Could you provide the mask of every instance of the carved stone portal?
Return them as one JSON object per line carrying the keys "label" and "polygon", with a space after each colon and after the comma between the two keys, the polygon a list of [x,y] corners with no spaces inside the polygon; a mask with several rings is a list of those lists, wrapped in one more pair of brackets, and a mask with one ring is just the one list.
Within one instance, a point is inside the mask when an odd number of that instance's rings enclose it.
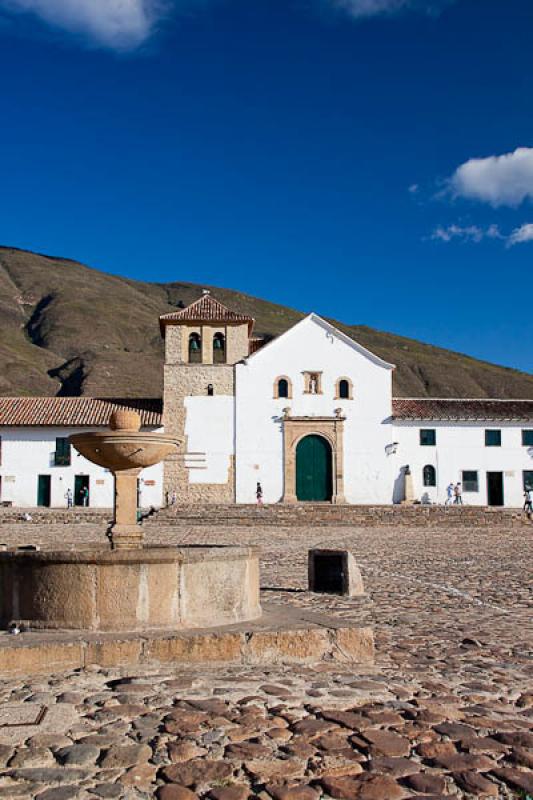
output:
{"label": "carved stone portal", "polygon": [[343,446],[345,417],[340,416],[330,417],[293,417],[286,415],[282,418],[284,446],[284,494],[281,502],[288,503],[294,503],[298,502],[296,494],[296,449],[299,441],[306,436],[313,434],[323,437],[330,444],[332,453],[332,504],[345,503],[344,490],[344,463]]}

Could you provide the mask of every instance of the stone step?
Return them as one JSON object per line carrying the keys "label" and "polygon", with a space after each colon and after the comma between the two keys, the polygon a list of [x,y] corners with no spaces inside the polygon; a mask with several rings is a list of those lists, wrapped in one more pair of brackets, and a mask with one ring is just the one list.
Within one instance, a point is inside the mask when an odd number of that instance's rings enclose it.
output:
{"label": "stone step", "polygon": [[31,507],[9,507],[0,509],[0,524],[12,524],[18,522],[25,522],[44,525],[62,523],[104,524],[112,518],[112,509],[83,508],[77,507],[71,509]]}
{"label": "stone step", "polygon": [[[474,526],[506,525],[510,527],[533,523],[518,509],[509,509],[468,506],[458,507],[428,506],[369,506],[318,504],[310,503],[290,505],[223,505],[219,504],[177,505],[159,510],[146,516],[143,523],[145,527],[159,526],[210,525],[233,526],[259,525],[294,526],[309,524],[315,526],[338,525],[362,526],[393,525],[403,524],[417,526]],[[78,508],[72,509],[20,508],[0,508],[0,526],[23,522],[34,525],[81,524],[107,525],[112,517],[112,509]]]}
{"label": "stone step", "polygon": [[209,525],[217,524],[241,526],[253,524],[286,526],[306,524],[319,525],[360,525],[364,526],[405,524],[416,525],[484,526],[497,524],[512,526],[530,522],[518,509],[509,509],[478,507],[408,506],[368,506],[309,504],[260,506],[252,505],[202,505],[177,506],[161,509],[144,522],[146,527],[158,526]]}
{"label": "stone step", "polygon": [[123,632],[93,633],[86,631],[33,631],[14,636],[0,636],[0,675],[2,679],[84,669],[96,664],[107,668],[114,667],[143,668],[176,664],[199,665],[227,663],[252,665],[301,664],[338,661],[370,666],[374,663],[374,633],[356,607],[349,617],[338,620],[327,614],[271,603],[263,603],[263,615],[256,620],[218,627],[132,633]]}

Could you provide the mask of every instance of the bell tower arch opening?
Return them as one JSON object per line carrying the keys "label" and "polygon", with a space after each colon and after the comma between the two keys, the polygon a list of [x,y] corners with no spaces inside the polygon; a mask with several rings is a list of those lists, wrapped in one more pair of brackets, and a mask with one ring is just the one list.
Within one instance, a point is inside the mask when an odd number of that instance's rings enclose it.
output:
{"label": "bell tower arch opening", "polygon": [[188,359],[189,363],[202,363],[202,345],[201,338],[200,334],[194,332],[189,335],[188,344]]}

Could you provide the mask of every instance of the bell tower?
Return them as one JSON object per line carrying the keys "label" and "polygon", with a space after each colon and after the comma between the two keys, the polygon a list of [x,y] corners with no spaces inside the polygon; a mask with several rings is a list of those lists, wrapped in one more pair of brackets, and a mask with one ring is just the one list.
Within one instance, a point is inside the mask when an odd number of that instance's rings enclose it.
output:
{"label": "bell tower", "polygon": [[[165,341],[164,388],[163,424],[166,432],[183,440],[182,453],[177,456],[171,456],[165,463],[165,489],[169,494],[176,493],[180,502],[234,502],[234,474],[229,475],[227,484],[210,484],[190,483],[188,469],[186,465],[187,444],[186,427],[188,398],[235,396],[235,365],[250,354],[250,342],[254,321],[250,316],[232,311],[205,291],[200,298],[187,307],[161,316],[159,321],[162,335]],[[211,407],[215,410],[215,402]]]}
{"label": "bell tower", "polygon": [[184,309],[160,316],[161,333],[165,339],[165,364],[212,365],[233,365],[249,355],[249,344],[254,322],[252,317],[232,311],[210,295],[209,291],[204,291],[202,297]]}

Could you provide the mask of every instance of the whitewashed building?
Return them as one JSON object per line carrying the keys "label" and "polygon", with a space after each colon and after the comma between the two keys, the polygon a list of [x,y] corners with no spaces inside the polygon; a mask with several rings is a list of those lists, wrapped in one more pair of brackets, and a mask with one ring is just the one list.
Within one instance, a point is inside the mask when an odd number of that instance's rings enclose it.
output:
{"label": "whitewashed building", "polygon": [[521,507],[525,485],[533,487],[533,400],[404,399],[392,397],[392,366],[313,313],[268,343],[253,336],[253,318],[229,309],[207,293],[192,305],[159,318],[165,343],[164,402],[158,400],[111,400],[88,398],[0,398],[1,501],[20,506],[65,505],[69,486],[77,503],[82,501],[83,487],[88,485],[90,507],[110,507],[113,499],[112,476],[69,449],[64,441],[69,434],[106,425],[114,407],[138,408],[146,431],[163,429],[182,440],[181,452],[140,475],[140,506],[160,506],[174,492],[181,503],[254,503],[259,482],[265,503],[328,502],[358,504],[391,504],[404,500],[406,472],[410,472],[416,501],[427,503],[445,503],[447,485],[461,483],[464,504]]}
{"label": "whitewashed building", "polygon": [[[101,508],[113,507],[114,479],[110,472],[88,461],[69,444],[68,437],[75,433],[99,430],[108,425],[112,411],[126,408],[137,410],[141,414],[142,430],[161,430],[161,400],[113,400],[79,397],[47,398],[0,398],[0,502],[5,505],[24,507],[46,506],[66,507],[69,490],[74,505]],[[163,466],[157,465],[142,471],[139,480],[139,505],[143,507],[160,506],[163,482]]]}

